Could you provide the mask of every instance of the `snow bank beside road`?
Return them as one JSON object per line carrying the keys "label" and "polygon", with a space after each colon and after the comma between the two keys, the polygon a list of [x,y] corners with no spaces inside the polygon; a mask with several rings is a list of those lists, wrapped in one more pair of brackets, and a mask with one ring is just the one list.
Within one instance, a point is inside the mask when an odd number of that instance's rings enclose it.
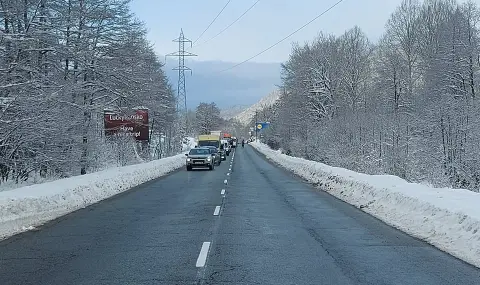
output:
{"label": "snow bank beside road", "polygon": [[465,189],[434,188],[418,184],[410,183],[396,176],[382,175],[367,175],[345,169],[333,167],[320,163],[299,158],[291,157],[270,149],[267,145],[255,142],[251,145],[265,155],[269,159],[300,176],[327,192],[353,205],[395,227],[409,234],[424,240],[444,251],[480,268],[480,194]]}
{"label": "snow bank beside road", "polygon": [[113,168],[102,171],[81,176],[77,176],[45,183],[28,186],[7,191],[0,192],[0,238],[4,238],[26,230],[30,230],[43,223],[125,191],[150,180],[157,178],[185,165],[185,154],[180,154],[175,156],[140,164]]}

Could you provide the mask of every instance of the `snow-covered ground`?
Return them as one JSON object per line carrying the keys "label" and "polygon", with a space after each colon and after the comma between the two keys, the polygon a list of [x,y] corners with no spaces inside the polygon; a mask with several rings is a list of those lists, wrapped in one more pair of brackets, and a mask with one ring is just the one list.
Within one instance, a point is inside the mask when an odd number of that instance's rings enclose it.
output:
{"label": "snow-covered ground", "polygon": [[39,175],[34,173],[30,175],[29,179],[26,181],[21,181],[17,184],[16,181],[12,179],[5,181],[7,182],[3,181],[0,185],[0,192],[5,191],[11,190],[32,185],[54,181],[60,179],[59,177],[50,177],[44,178]]}
{"label": "snow-covered ground", "polygon": [[0,238],[4,238],[23,231],[29,230],[48,221],[82,208],[130,189],[145,182],[159,177],[184,166],[185,162],[185,156],[183,152],[182,154],[149,162],[122,167],[113,168],[81,176],[77,176],[0,192]]}
{"label": "snow-covered ground", "polygon": [[265,144],[255,142],[251,145],[265,155],[269,159],[309,181],[321,189],[353,205],[395,227],[411,235],[424,240],[440,249],[480,268],[480,194],[465,189],[434,188],[418,184],[410,183],[396,176],[382,175],[368,175],[340,168],[333,167],[320,163],[299,158],[291,157],[271,149]]}
{"label": "snow-covered ground", "polygon": [[186,141],[185,142],[187,143],[183,143],[183,150],[184,152],[188,151],[193,148],[197,145],[196,140],[195,138],[191,137],[187,137]]}

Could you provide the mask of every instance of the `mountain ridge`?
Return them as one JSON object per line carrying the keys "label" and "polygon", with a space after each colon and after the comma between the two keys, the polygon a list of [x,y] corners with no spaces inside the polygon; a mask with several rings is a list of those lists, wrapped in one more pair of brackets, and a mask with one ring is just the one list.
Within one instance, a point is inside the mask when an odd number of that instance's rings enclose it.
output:
{"label": "mountain ridge", "polygon": [[223,119],[228,120],[234,118],[234,117],[242,112],[249,107],[251,106],[249,105],[234,105],[226,108],[222,108],[221,111],[220,115]]}
{"label": "mountain ridge", "polygon": [[[205,61],[189,60],[184,64],[192,69],[192,76],[188,71],[185,75],[187,99],[187,107],[194,110],[200,102],[215,102],[220,109],[227,109],[234,105],[248,106],[254,104],[260,99],[260,95],[268,93],[280,83],[280,77],[281,67],[280,63],[264,63],[248,62],[228,71],[220,72],[229,68],[236,63],[217,61]],[[178,71],[171,70],[177,66],[178,62],[168,57],[163,67],[173,87],[176,91],[178,78]]]}
{"label": "mountain ridge", "polygon": [[242,125],[247,126],[255,116],[255,112],[271,106],[275,104],[278,100],[279,99],[281,94],[280,90],[276,89],[276,90],[272,91],[267,95],[263,97],[257,102],[236,115],[232,119],[237,121],[242,124]]}

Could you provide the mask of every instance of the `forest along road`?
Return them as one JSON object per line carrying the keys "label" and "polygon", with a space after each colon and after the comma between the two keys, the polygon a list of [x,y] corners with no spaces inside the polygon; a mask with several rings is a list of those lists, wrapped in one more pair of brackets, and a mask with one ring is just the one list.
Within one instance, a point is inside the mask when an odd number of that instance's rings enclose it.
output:
{"label": "forest along road", "polygon": [[138,187],[124,194],[69,215],[36,231],[22,234],[0,243],[0,284],[208,284],[366,284],[423,284],[479,284],[480,270],[397,230],[315,188],[289,173],[273,165],[250,147],[236,149],[233,166],[230,162],[232,155],[213,171],[180,171]]}

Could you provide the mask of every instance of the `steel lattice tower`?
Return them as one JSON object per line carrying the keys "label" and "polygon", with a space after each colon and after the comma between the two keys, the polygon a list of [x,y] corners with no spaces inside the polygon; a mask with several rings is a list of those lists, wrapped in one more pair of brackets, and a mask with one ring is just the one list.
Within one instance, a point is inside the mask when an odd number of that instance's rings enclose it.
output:
{"label": "steel lattice tower", "polygon": [[184,136],[188,130],[189,124],[188,126],[187,105],[186,87],[185,76],[185,71],[190,71],[192,74],[192,71],[189,67],[185,66],[185,56],[196,56],[195,54],[185,51],[185,43],[190,43],[190,46],[192,46],[192,41],[185,37],[182,28],[181,30],[179,38],[173,40],[173,42],[178,42],[178,51],[173,53],[168,54],[165,56],[173,56],[178,57],[178,67],[171,69],[174,70],[178,70],[177,100],[177,111],[180,117],[183,133]]}

